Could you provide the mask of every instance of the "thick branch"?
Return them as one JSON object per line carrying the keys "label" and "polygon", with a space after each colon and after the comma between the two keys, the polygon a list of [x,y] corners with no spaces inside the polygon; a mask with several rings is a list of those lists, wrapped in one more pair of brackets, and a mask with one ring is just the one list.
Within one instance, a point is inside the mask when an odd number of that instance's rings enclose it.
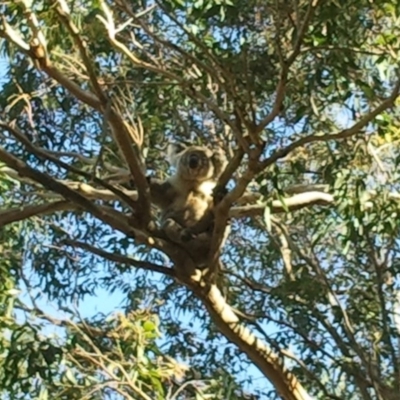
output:
{"label": "thick branch", "polygon": [[[119,200],[120,195],[110,190],[96,188],[90,185],[83,182],[62,180],[55,180],[55,181],[60,183],[68,188],[77,192],[84,196],[86,198],[91,200],[95,200],[112,201]],[[0,171],[17,180],[23,182],[33,185],[39,185],[35,180],[29,178],[25,178],[19,174],[16,170],[6,167],[2,167]],[[138,199],[138,192],[130,190],[122,189],[121,191],[124,195],[124,197],[128,197],[134,201]],[[52,198],[58,198],[60,194],[52,192],[53,193],[46,193],[41,197]]]}
{"label": "thick branch", "polygon": [[[275,214],[290,211],[294,211],[315,205],[326,206],[330,205],[334,203],[334,199],[333,195],[326,193],[327,185],[297,185],[284,190],[286,193],[299,193],[292,196],[274,200],[269,204],[265,203],[259,204],[250,204],[262,199],[258,193],[252,193],[246,194],[238,200],[239,206],[233,207],[229,210],[228,217],[236,219],[263,215],[266,207],[269,207],[271,214]],[[113,191],[96,188],[88,184],[80,182],[56,180],[64,185],[91,200],[114,201],[121,197]],[[15,170],[7,168],[2,168],[1,172],[5,173],[14,179],[34,185],[36,182],[19,176]],[[36,206],[31,206],[24,208],[28,214],[32,212],[32,216],[38,214],[46,214],[51,213],[51,204],[49,204],[49,211],[45,211],[46,205],[41,205],[45,209],[36,213],[34,210]],[[124,196],[136,201],[139,193],[135,190],[120,189]],[[388,198],[396,201],[400,201],[400,195],[395,192],[387,194]],[[367,199],[363,205],[367,208],[373,208],[373,203]],[[49,193],[43,197],[50,198],[58,198],[58,195]],[[376,196],[376,192],[370,191],[369,198]],[[75,208],[71,205],[62,209],[71,209]],[[304,191],[315,187],[316,190]],[[20,207],[14,211],[21,210]],[[8,212],[8,209],[4,214]]]}
{"label": "thick branch", "polygon": [[283,399],[288,400],[313,400],[310,396],[298,381],[294,375],[284,367],[281,359],[263,341],[258,338],[247,328],[240,323],[238,318],[231,308],[226,302],[218,288],[214,284],[206,289],[192,288],[205,305],[211,317],[222,334],[231,342],[237,345],[239,349],[245,353],[271,382]]}
{"label": "thick branch", "polygon": [[225,189],[227,184],[239,167],[243,159],[244,155],[244,151],[242,147],[239,147],[235,152],[234,156],[233,157],[228,164],[222,174],[218,180],[215,192],[217,192],[222,189]]}
{"label": "thick branch", "polygon": [[224,238],[231,205],[243,194],[254,175],[248,168],[247,170],[239,179],[234,189],[225,196],[219,204],[215,207],[213,237],[209,252],[208,261],[208,265],[212,268],[216,266],[220,255],[221,248]]}
{"label": "thick branch", "polygon": [[251,205],[239,207],[233,207],[230,211],[229,216],[232,218],[240,218],[261,215],[264,213],[266,207],[269,206],[271,213],[278,213],[297,210],[314,205],[328,205],[334,202],[333,196],[329,194],[320,192],[308,192],[295,195],[291,197],[285,198],[283,200],[274,200],[271,205]]}

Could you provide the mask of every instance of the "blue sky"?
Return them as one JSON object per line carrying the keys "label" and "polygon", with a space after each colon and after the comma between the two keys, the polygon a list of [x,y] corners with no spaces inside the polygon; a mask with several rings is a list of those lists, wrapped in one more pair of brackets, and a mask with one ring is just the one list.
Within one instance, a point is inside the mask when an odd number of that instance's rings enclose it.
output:
{"label": "blue sky", "polygon": [[[99,313],[108,314],[113,312],[122,311],[122,304],[125,299],[125,295],[118,291],[111,293],[103,288],[98,288],[93,296],[88,295],[76,305],[81,317],[89,317]],[[270,384],[254,365],[249,368],[245,369],[246,373],[238,374],[240,379],[252,378],[252,384],[245,384],[244,389],[249,391],[258,390],[262,391],[270,388]],[[58,309],[55,303],[47,300],[45,296],[40,296],[40,300],[36,300],[38,305],[43,311],[56,318],[68,317],[63,312]],[[200,327],[200,320],[191,327],[189,326],[195,322],[189,313],[179,313],[178,318],[183,329],[193,330]],[[5,75],[8,63],[7,59],[0,57],[0,90],[2,84],[5,83]],[[42,332],[45,334],[51,334],[58,333],[62,336],[62,330],[54,326],[49,326]],[[31,303],[30,302],[26,289],[21,281],[21,286],[18,288],[22,290],[21,298],[27,304]],[[221,352],[227,346],[232,346],[221,337],[219,341],[221,345]],[[24,265],[25,272],[30,275],[32,271],[29,266],[29,262]],[[165,338],[160,338],[159,345],[163,344]],[[181,360],[189,365],[191,360]],[[155,279],[159,278],[159,274],[153,274]],[[204,340],[202,336],[199,332],[199,340]],[[101,271],[101,264],[96,268]],[[23,318],[22,313],[19,317],[18,312],[17,317]]]}
{"label": "blue sky", "polygon": [[[98,288],[93,296],[88,295],[76,305],[82,317],[89,317],[99,313],[108,314],[122,309],[121,305],[125,299],[125,295],[117,291],[112,294],[108,291],[104,289]],[[263,375],[258,370],[254,365],[247,369],[246,374],[241,374],[239,378],[246,378],[250,376],[254,379],[252,385],[246,385],[246,389],[251,391],[255,389],[264,390],[270,387],[270,385]],[[336,113],[339,124],[343,127],[347,127],[351,122],[351,118],[348,112],[338,106],[333,106],[331,111]],[[39,303],[43,310],[57,318],[63,318],[62,314],[53,303],[46,300],[44,295]],[[190,313],[183,314],[179,313],[179,318],[183,328],[187,328],[193,331],[193,328],[189,328],[189,323],[193,322]],[[7,66],[7,59],[0,59],[0,85],[5,81],[4,76]],[[279,327],[267,325],[265,331],[273,335]],[[226,347],[226,340],[221,340],[221,351]],[[102,270],[101,261],[100,264],[94,267],[98,270]],[[24,301],[29,301],[28,295],[23,294]],[[191,360],[182,360],[189,364]],[[159,344],[164,342],[162,337]],[[29,271],[29,265],[25,268]],[[153,278],[158,279],[158,275]],[[200,338],[203,335],[199,334]]]}
{"label": "blue sky", "polygon": [[[112,295],[110,295],[107,291],[102,289],[98,289],[96,296],[87,296],[84,301],[80,303],[80,311],[84,317],[92,315],[98,312],[108,313],[116,310],[123,300],[123,296],[117,293]],[[5,76],[7,68],[8,62],[6,58],[0,56],[0,90],[2,85],[6,82]],[[54,307],[48,304],[48,312],[54,311]],[[102,299],[106,299],[106,301],[98,301]],[[44,300],[43,305],[45,306]]]}

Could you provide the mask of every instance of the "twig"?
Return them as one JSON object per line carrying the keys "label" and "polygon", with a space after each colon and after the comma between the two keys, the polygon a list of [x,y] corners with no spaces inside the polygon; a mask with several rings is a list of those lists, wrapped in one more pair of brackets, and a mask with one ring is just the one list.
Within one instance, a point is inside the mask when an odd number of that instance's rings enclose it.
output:
{"label": "twig", "polygon": [[282,225],[281,227],[287,238],[291,248],[297,255],[311,267],[327,291],[328,300],[331,306],[337,308],[340,312],[343,322],[343,330],[346,334],[347,338],[351,345],[352,350],[355,352],[364,366],[372,382],[374,382],[374,377],[371,371],[371,364],[368,360],[364,350],[355,337],[354,327],[346,310],[339,298],[337,294],[333,289],[315,254],[308,256],[303,249],[297,246],[291,239],[287,228]]}
{"label": "twig", "polygon": [[200,41],[194,36],[178,21],[174,15],[167,11],[163,5],[158,0],[156,3],[160,9],[162,9],[175,24],[184,31],[195,44],[200,47],[203,51],[214,64],[212,67],[209,66],[177,45],[160,37],[161,36],[155,34],[153,30],[150,29],[148,25],[145,24],[143,19],[133,13],[132,9],[127,2],[123,0],[124,5],[123,10],[135,21],[139,24],[142,28],[154,41],[159,43],[164,47],[172,49],[188,60],[195,64],[215,78],[220,86],[224,86],[224,84],[217,72],[220,72],[226,81],[226,71],[223,70],[218,62],[204,45],[203,42]]}
{"label": "twig", "polygon": [[261,120],[255,129],[256,134],[260,133],[270,122],[272,122],[279,113],[281,109],[285,94],[287,80],[290,67],[293,63],[300,52],[303,39],[312,17],[318,5],[319,0],[309,0],[309,3],[307,11],[303,21],[300,27],[292,53],[286,60],[282,60],[281,63],[282,70],[280,76],[276,91],[276,95],[273,108],[269,114]]}
{"label": "twig", "polygon": [[[375,251],[376,247],[371,239],[368,233],[365,236],[370,248],[368,252],[371,263],[373,265],[376,277],[376,288],[379,301],[380,309],[381,313],[381,317],[384,340],[389,349],[389,351],[391,358],[391,362],[394,370],[395,376],[400,377],[399,362],[399,358],[396,354],[396,351],[391,340],[391,332],[388,323],[390,320],[390,316],[385,306],[390,302],[385,298],[384,285],[385,285],[384,276],[385,265],[379,262]],[[395,380],[398,388],[400,383]]]}
{"label": "twig", "polygon": [[[46,154],[53,155],[60,157],[66,157],[75,158],[85,164],[92,166],[97,163],[97,157],[91,157],[93,158],[86,157],[79,153],[70,151],[56,151],[46,150]],[[102,163],[102,166],[106,169],[108,173],[119,174],[129,175],[129,171],[125,169],[115,166],[110,163]]]}
{"label": "twig", "polygon": [[147,179],[144,173],[144,168],[136,151],[132,147],[132,142],[127,124],[122,120],[121,116],[112,109],[111,108],[108,118],[113,134],[114,138],[123,154],[138,190],[139,195],[138,198],[139,207],[141,208],[141,221],[146,225],[149,221],[151,217],[150,202],[150,191]]}
{"label": "twig", "polygon": [[87,50],[87,44],[82,38],[79,30],[72,20],[70,14],[69,8],[65,0],[52,0],[52,3],[56,5],[59,4],[55,8],[60,20],[66,27],[70,35],[73,39],[79,50],[80,55],[85,66],[90,79],[90,82],[96,94],[101,102],[107,102],[106,98],[98,82],[97,78],[92,61],[89,56]]}
{"label": "twig", "polygon": [[134,65],[164,76],[179,83],[183,91],[189,96],[202,103],[207,105],[210,110],[214,112],[219,119],[227,124],[232,130],[232,132],[237,133],[237,128],[234,123],[226,113],[216,104],[200,92],[196,91],[193,86],[193,83],[189,81],[185,81],[182,77],[166,69],[164,69],[140,59],[135,55],[122,43],[116,39],[116,35],[117,31],[112,17],[112,13],[104,2],[102,2],[102,8],[106,18],[98,16],[99,20],[104,24],[107,30],[109,39],[114,48],[125,54],[132,63]]}
{"label": "twig", "polygon": [[39,68],[45,72],[72,93],[77,98],[84,103],[89,105],[98,111],[101,111],[101,102],[95,95],[82,89],[79,85],[70,80],[57,69],[53,67],[52,63],[46,55],[46,52],[44,48],[40,47],[40,43],[30,45],[23,40],[19,34],[19,33],[14,30],[3,17],[2,20],[2,25],[0,28],[0,36],[1,36],[18,47],[22,51],[38,63]]}
{"label": "twig", "polygon": [[273,287],[269,287],[265,285],[258,282],[252,280],[252,279],[245,277],[243,277],[237,273],[233,271],[229,270],[223,270],[222,272],[223,274],[228,276],[232,276],[239,280],[244,284],[250,289],[255,292],[259,292],[268,295],[270,295],[274,288]]}
{"label": "twig", "polygon": [[285,157],[294,150],[306,144],[314,142],[345,139],[356,134],[375,118],[375,117],[388,108],[392,106],[399,95],[400,83],[400,78],[395,85],[389,97],[384,100],[382,103],[373,110],[362,118],[350,128],[345,129],[340,132],[333,134],[313,135],[304,137],[294,142],[282,149],[277,151],[270,157],[259,163],[257,167],[257,172],[260,172],[274,163],[278,160]]}

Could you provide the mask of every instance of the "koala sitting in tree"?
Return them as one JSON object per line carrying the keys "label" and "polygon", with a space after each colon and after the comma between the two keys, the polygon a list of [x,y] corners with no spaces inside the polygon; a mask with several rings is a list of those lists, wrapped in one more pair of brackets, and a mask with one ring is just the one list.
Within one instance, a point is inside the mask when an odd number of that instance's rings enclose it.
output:
{"label": "koala sitting in tree", "polygon": [[170,145],[168,149],[168,157],[170,164],[176,169],[175,174],[164,181],[150,178],[149,182],[152,202],[161,210],[161,226],[168,238],[185,249],[199,267],[205,266],[210,248],[214,221],[213,212],[214,201],[213,192],[218,179],[227,165],[227,161],[222,149],[214,150],[200,146],[194,146]]}

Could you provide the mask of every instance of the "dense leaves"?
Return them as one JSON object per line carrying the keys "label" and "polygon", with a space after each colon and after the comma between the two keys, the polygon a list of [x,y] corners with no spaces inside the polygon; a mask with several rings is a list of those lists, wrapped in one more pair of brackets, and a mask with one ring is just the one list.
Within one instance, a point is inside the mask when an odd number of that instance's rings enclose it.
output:
{"label": "dense leaves", "polygon": [[[98,1],[4,2],[0,7],[4,19],[0,29],[2,57],[7,61],[0,105],[0,245],[1,377],[3,393],[14,398],[133,398],[220,399],[285,397],[272,375],[255,362],[250,350],[222,331],[197,285],[175,277],[170,254],[157,245],[139,216],[147,214],[116,193],[112,200],[86,189],[126,191],[141,188],[120,137],[129,137],[131,154],[146,174],[163,178],[169,174],[165,149],[170,141],[222,146],[231,161],[243,154],[227,184],[231,197],[232,231],[222,253],[223,269],[216,282],[231,309],[285,364],[313,399],[395,399],[400,391],[399,182],[400,110],[399,106],[400,10],[396,1],[298,0]],[[103,314],[82,317],[88,298],[107,308]],[[239,198],[245,193],[262,194],[248,207]],[[90,208],[79,197],[75,203],[69,190],[91,199]],[[300,204],[298,194],[319,197]],[[42,310],[48,300],[57,312]],[[110,311],[122,308],[124,313],[105,315]],[[109,219],[101,219],[111,209],[115,211]],[[307,399],[297,393],[287,399]],[[36,206],[51,208],[29,213]],[[173,359],[186,361],[188,369]],[[26,164],[17,164],[7,154]],[[143,241],[137,231],[146,232]],[[41,174],[33,176],[28,167]],[[126,227],[137,229],[133,235]]]}

